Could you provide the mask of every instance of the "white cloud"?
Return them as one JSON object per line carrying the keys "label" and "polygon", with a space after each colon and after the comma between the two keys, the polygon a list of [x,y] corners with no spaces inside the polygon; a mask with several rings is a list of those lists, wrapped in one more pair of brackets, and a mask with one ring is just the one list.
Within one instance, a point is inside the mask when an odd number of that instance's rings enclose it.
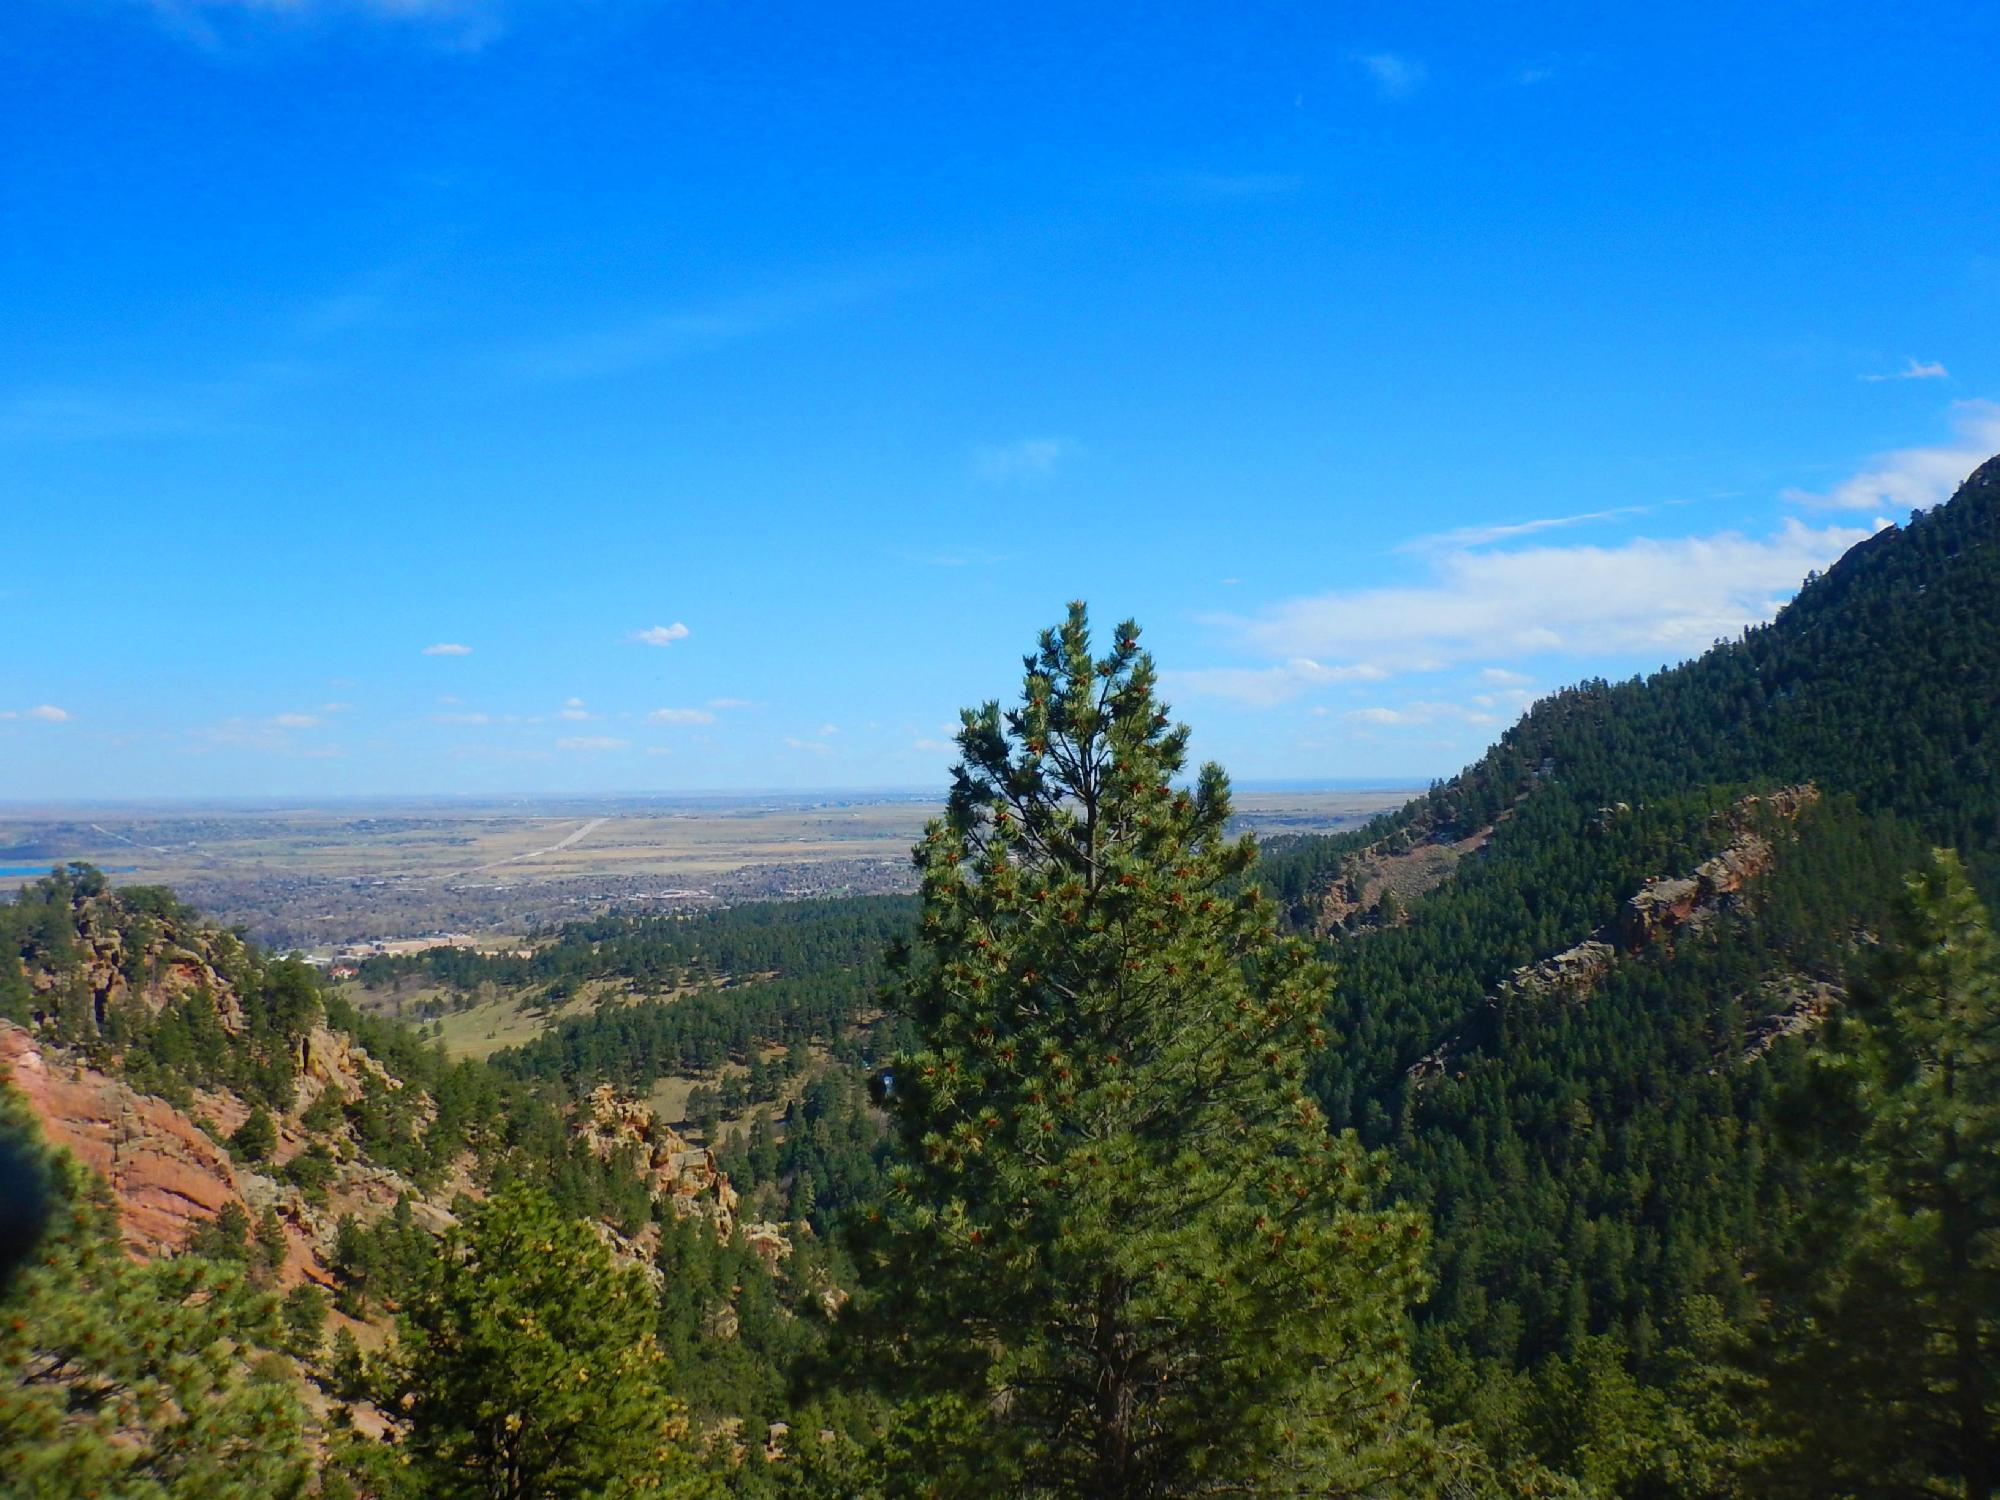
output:
{"label": "white cloud", "polygon": [[691,633],[688,627],[683,623],[677,621],[670,625],[657,625],[632,632],[630,640],[656,647],[664,647],[689,637]]}
{"label": "white cloud", "polygon": [[67,722],[71,717],[68,711],[58,706],[44,703],[25,710],[23,717],[43,722],[56,723]]}
{"label": "white cloud", "polygon": [[1212,668],[1163,672],[1163,685],[1168,691],[1230,700],[1254,707],[1270,707],[1293,699],[1314,686],[1379,681],[1390,675],[1385,668],[1364,662],[1329,668],[1310,658],[1298,657],[1276,666],[1261,668]]}
{"label": "white cloud", "polygon": [[287,730],[299,730],[317,727],[322,722],[319,716],[306,713],[281,713],[272,720],[275,727]]}
{"label": "white cloud", "polygon": [[1419,726],[1444,721],[1453,721],[1480,727],[1495,726],[1501,721],[1493,715],[1453,703],[1429,700],[1406,702],[1396,707],[1370,706],[1350,711],[1346,716],[1351,722],[1369,726]]}
{"label": "white cloud", "polygon": [[1379,96],[1389,99],[1404,98],[1416,91],[1427,78],[1427,68],[1422,62],[1393,52],[1354,55],[1354,60],[1364,68],[1374,82]]}
{"label": "white cloud", "polygon": [[955,742],[930,738],[921,738],[915,741],[912,748],[918,751],[933,753],[949,753],[958,750]]}
{"label": "white cloud", "polygon": [[653,711],[646,716],[648,722],[663,725],[706,725],[716,722],[715,714],[703,709],[675,707],[663,707]]}
{"label": "white cloud", "polygon": [[353,707],[352,703],[344,701],[334,701],[320,705],[319,713],[326,715],[333,715],[351,711]]}
{"label": "white cloud", "polygon": [[[1287,662],[1333,660],[1380,671],[1424,670],[1495,655],[1648,655],[1664,660],[1691,656],[1751,623],[1768,621],[1810,570],[1823,568],[1871,533],[1865,528],[1833,526],[1816,529],[1790,518],[1776,535],[1756,540],[1735,533],[1676,539],[1638,538],[1617,546],[1534,547],[1498,552],[1458,551],[1430,558],[1431,579],[1418,585],[1347,590],[1286,601],[1253,618],[1213,617],[1247,646]],[[1287,668],[1267,668],[1274,683]]]}
{"label": "white cloud", "polygon": [[750,708],[756,705],[752,700],[734,697],[719,697],[708,700],[708,708],[725,711]]}
{"label": "white cloud", "polygon": [[562,737],[555,742],[557,750],[572,752],[603,752],[629,748],[630,741],[621,738],[601,736]]}
{"label": "white cloud", "polygon": [[1949,378],[1949,372],[1941,362],[1920,362],[1913,357],[1907,357],[1903,369],[1885,373],[1865,373],[1858,378],[1864,381],[1874,383],[1889,381],[1944,379]]}
{"label": "white cloud", "polygon": [[422,654],[429,656],[463,656],[472,654],[472,647],[463,644],[446,642],[434,644],[423,648]]}
{"label": "white cloud", "polygon": [[1009,444],[979,448],[974,454],[971,467],[973,476],[980,481],[993,484],[1044,480],[1051,476],[1061,460],[1072,451],[1070,444],[1061,438],[1045,437],[1025,439]]}
{"label": "white cloud", "polygon": [[587,720],[592,717],[587,710],[584,700],[573,697],[566,700],[564,705],[559,712],[559,717],[566,720],[577,721]]}
{"label": "white cloud", "polygon": [[803,739],[795,737],[786,737],[783,743],[793,750],[819,755],[829,755],[833,753],[833,746],[820,739]]}
{"label": "white cloud", "polygon": [[1965,400],[1953,404],[1951,420],[1959,441],[1946,445],[1899,450],[1875,456],[1868,467],[1823,493],[1787,489],[1783,498],[1809,507],[1903,511],[1925,508],[1945,500],[1973,469],[2000,450],[2000,403],[1984,400]]}
{"label": "white cloud", "polygon": [[650,756],[665,756],[673,754],[672,747],[657,745],[647,745],[644,753]]}
{"label": "white cloud", "polygon": [[821,725],[817,732],[820,737],[827,737],[837,735],[842,732],[839,725],[828,722]]}
{"label": "white cloud", "polygon": [[1497,685],[1518,687],[1527,685],[1532,679],[1526,674],[1500,667],[1489,666],[1481,669],[1479,676],[1483,681]]}

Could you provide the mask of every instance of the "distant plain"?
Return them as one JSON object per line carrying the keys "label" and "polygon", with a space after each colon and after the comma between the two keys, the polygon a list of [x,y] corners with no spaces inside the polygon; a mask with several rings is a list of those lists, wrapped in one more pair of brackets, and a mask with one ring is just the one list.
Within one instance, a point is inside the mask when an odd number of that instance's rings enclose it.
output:
{"label": "distant plain", "polygon": [[[0,891],[64,861],[87,861],[113,872],[120,882],[168,885],[213,916],[274,945],[326,952],[351,945],[514,933],[611,906],[640,909],[911,889],[909,847],[941,805],[932,794],[826,793],[722,796],[0,806]],[[1415,787],[1305,787],[1238,790],[1237,822],[1263,836],[1344,831],[1409,799]]]}

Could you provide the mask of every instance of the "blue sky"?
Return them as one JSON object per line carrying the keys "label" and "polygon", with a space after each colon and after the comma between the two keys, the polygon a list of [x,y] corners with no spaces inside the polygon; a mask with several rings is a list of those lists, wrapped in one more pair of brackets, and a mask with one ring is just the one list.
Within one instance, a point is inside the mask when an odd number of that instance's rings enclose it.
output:
{"label": "blue sky", "polygon": [[12,0],[0,28],[0,506],[11,558],[1,580],[0,797],[936,786],[957,706],[1014,690],[1020,654],[1072,596],[1142,621],[1198,748],[1244,778],[1434,776],[1469,760],[1539,689],[1677,660],[1756,618],[1881,520],[1934,501],[2000,440],[2000,166],[1988,102],[2000,22],[1993,6],[1170,5],[773,7],[674,0]]}

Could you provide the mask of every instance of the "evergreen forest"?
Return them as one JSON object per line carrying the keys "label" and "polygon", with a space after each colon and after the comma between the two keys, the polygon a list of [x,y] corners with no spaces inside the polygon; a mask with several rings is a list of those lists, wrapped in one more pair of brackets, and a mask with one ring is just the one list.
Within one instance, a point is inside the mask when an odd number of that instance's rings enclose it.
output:
{"label": "evergreen forest", "polygon": [[[0,1259],[0,1493],[54,1497],[1114,1496],[1988,1497],[2000,1492],[2000,635],[2000,458],[1943,503],[1856,546],[1767,624],[1644,679],[1584,682],[1536,702],[1474,765],[1357,833],[1257,842],[1235,832],[1224,771],[1194,763],[1137,627],[1070,610],[1026,655],[1017,684],[964,712],[948,806],[913,851],[919,894],[750,904],[674,917],[613,912],[536,932],[513,954],[442,948],[364,963],[363,984],[514,998],[551,1024],[483,1062],[449,1058],[422,1017],[370,1015],[308,965],[209,926],[170,893],[66,865],[0,906]],[[208,1173],[217,1201],[142,1246],[121,1214],[133,1140],[172,1124],[172,1170]],[[104,1171],[53,1139],[52,1102],[93,1090],[106,1104]],[[642,1101],[685,1089],[683,1129],[659,1127]]]}

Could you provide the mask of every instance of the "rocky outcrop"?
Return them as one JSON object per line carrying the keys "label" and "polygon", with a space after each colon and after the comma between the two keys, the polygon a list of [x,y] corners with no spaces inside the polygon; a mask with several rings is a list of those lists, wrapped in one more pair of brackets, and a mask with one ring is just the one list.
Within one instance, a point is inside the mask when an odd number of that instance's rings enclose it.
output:
{"label": "rocky outcrop", "polygon": [[793,1247],[785,1226],[771,1221],[760,1221],[743,1225],[744,1242],[765,1264],[768,1269],[775,1270],[780,1262],[790,1255]]}
{"label": "rocky outcrop", "polygon": [[1483,847],[1492,837],[1491,827],[1457,840],[1398,839],[1381,841],[1348,857],[1338,875],[1312,899],[1311,919],[1316,930],[1324,934],[1379,912],[1388,896],[1403,913],[1416,900],[1447,882],[1463,859]]}
{"label": "rocky outcrop", "polygon": [[[1516,970],[1485,998],[1487,1007],[1551,999],[1583,1002],[1621,960],[1661,945],[1683,932],[1697,931],[1728,909],[1774,863],[1776,831],[1795,821],[1820,798],[1817,788],[1807,783],[1741,799],[1725,815],[1734,837],[1687,876],[1651,879],[1623,903],[1614,921],[1570,948]],[[1774,1001],[1748,1055],[1760,1055],[1780,1037],[1815,1026],[1833,1001],[1823,995]],[[1406,1076],[1419,1089],[1456,1074],[1466,1045],[1461,1036],[1449,1037],[1407,1069]],[[1597,809],[1591,827],[1602,834],[1632,811],[1625,803]]]}
{"label": "rocky outcrop", "polygon": [[576,1128],[590,1150],[602,1160],[623,1152],[634,1153],[639,1171],[677,1216],[706,1218],[713,1224],[719,1237],[727,1239],[735,1231],[738,1196],[710,1150],[694,1145],[658,1119],[649,1104],[619,1095],[608,1083],[593,1090],[580,1109]]}
{"label": "rocky outcrop", "polygon": [[295,1107],[302,1112],[330,1090],[343,1102],[352,1102],[361,1096],[364,1076],[372,1076],[388,1088],[401,1089],[401,1081],[392,1077],[366,1050],[353,1042],[352,1037],[320,1025],[306,1032],[299,1042],[299,1066]]}
{"label": "rocky outcrop", "polygon": [[1754,998],[1753,1009],[1760,1014],[1749,1025],[1742,1055],[1744,1061],[1758,1059],[1787,1037],[1804,1035],[1816,1030],[1846,997],[1844,986],[1828,981],[1811,979],[1801,975],[1791,975],[1765,982]]}
{"label": "rocky outcrop", "polygon": [[1503,996],[1530,999],[1557,996],[1574,999],[1583,998],[1610,969],[1616,960],[1618,951],[1610,944],[1594,937],[1537,963],[1518,969],[1500,988]]}
{"label": "rocky outcrop", "polygon": [[214,946],[236,941],[226,934],[186,934],[158,928],[138,946],[128,946],[128,937],[103,906],[84,900],[76,909],[76,966],[61,973],[41,968],[26,972],[30,988],[51,1014],[60,994],[73,987],[88,996],[94,1020],[101,1027],[113,1011],[126,1004],[138,1004],[153,1014],[189,994],[206,995],[214,1001],[223,1029],[233,1035],[241,1032],[246,1021],[233,987],[217,964],[223,957]]}

